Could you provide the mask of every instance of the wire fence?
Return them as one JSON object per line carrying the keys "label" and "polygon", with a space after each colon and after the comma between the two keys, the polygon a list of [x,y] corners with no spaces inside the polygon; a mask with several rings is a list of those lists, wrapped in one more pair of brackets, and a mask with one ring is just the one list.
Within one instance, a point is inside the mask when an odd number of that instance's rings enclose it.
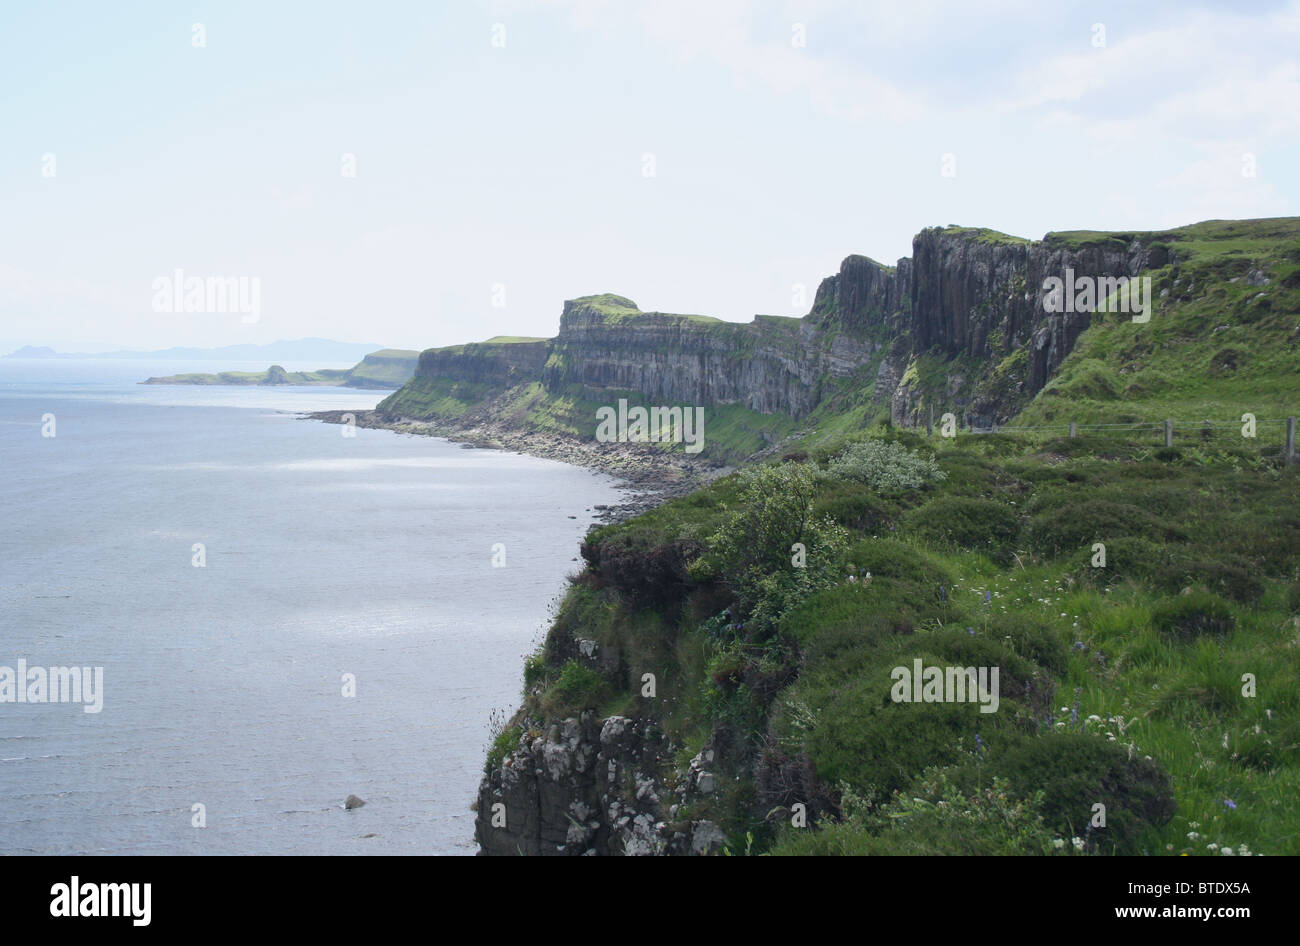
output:
{"label": "wire fence", "polygon": [[[1297,417],[1275,418],[1259,418],[1246,415],[1243,419],[1229,421],[1169,419],[1157,422],[1110,423],[1088,424],[1073,422],[1045,425],[1013,425],[980,427],[969,425],[962,428],[962,434],[1027,434],[1044,437],[1058,436],[1075,437],[1090,434],[1129,434],[1140,440],[1151,439],[1154,445],[1168,448],[1198,444],[1217,447],[1233,446],[1254,447],[1269,452],[1279,451],[1288,463],[1297,463],[1296,438]],[[932,421],[927,430],[932,433],[934,425]]]}

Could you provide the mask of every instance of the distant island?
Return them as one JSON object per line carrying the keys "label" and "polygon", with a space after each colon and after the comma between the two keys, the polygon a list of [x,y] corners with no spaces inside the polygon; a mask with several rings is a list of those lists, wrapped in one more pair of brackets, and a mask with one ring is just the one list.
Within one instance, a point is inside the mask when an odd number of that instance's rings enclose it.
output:
{"label": "distant island", "polygon": [[366,354],[352,369],[322,369],[304,372],[290,372],[277,363],[260,372],[234,371],[211,373],[187,373],[146,379],[143,384],[204,385],[287,385],[342,386],[365,388],[398,389],[413,377],[419,356],[418,352],[410,350],[383,349]]}
{"label": "distant island", "polygon": [[237,344],[214,348],[178,347],[152,351],[120,350],[101,353],[61,353],[48,346],[25,346],[2,357],[30,359],[128,359],[253,361],[266,363],[283,362],[355,362],[380,348],[378,344],[352,343],[312,337],[294,340],[280,340],[265,344]]}

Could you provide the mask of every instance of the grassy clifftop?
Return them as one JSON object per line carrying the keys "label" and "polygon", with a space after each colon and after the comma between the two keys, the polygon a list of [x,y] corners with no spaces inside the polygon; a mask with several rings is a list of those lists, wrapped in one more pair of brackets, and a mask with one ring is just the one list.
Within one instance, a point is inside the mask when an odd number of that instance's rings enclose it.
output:
{"label": "grassy clifftop", "polygon": [[[1298,412],[1297,345],[1300,340],[1300,220],[1209,221],[1163,233],[1050,233],[1044,243],[1074,248],[1159,244],[1150,322],[1134,323],[1128,313],[1097,313],[1053,378],[1002,434],[943,437],[894,428],[873,384],[886,353],[880,350],[854,374],[827,383],[817,408],[789,431],[786,460],[753,466],[630,521],[596,529],[542,650],[527,662],[523,706],[489,752],[482,800],[492,800],[527,746],[538,752],[552,726],[588,715],[656,736],[658,749],[641,751],[628,783],[589,788],[632,820],[644,816],[667,850],[717,824],[732,854],[1300,854],[1300,582],[1300,467],[1282,457],[1282,418]],[[898,672],[921,667],[1000,669],[999,702],[993,713],[972,702],[897,700]],[[910,356],[901,387],[947,397],[986,366],[931,350]],[[616,825],[588,831],[566,852],[643,850],[655,844]],[[1013,354],[979,381],[1015,389],[1025,369]],[[1052,429],[1069,423],[1143,425],[1069,437]],[[1173,449],[1153,425],[1178,420]],[[1246,412],[1259,420],[1255,438],[1242,429]]]}
{"label": "grassy clifftop", "polygon": [[[929,440],[880,428],[860,447],[732,476],[629,523],[597,529],[583,546],[587,569],[572,587],[542,652],[530,664],[524,708],[498,745],[516,744],[527,727],[584,711],[652,720],[677,750],[655,773],[666,785],[681,784],[684,761],[712,749],[719,790],[689,797],[674,813],[655,811],[672,831],[703,818],[724,826],[732,851],[788,853],[1216,853],[1219,849],[1275,854],[1300,852],[1292,800],[1300,784],[1300,526],[1297,470],[1238,441],[1203,450],[1170,450],[1110,437],[1025,442],[1024,437],[976,436]],[[925,666],[1001,667],[1001,704],[993,714],[968,703],[902,703],[891,700],[892,671],[920,659]],[[892,475],[910,449],[935,458],[938,472],[918,483]],[[573,655],[577,637],[621,655],[615,669]],[[888,443],[903,451],[882,465],[862,460]],[[664,682],[654,700],[640,695],[645,672]],[[792,564],[792,542],[808,547],[803,569]],[[810,821],[796,827],[795,805],[803,805]]]}
{"label": "grassy clifftop", "polygon": [[[1260,221],[1215,221],[1139,237],[1167,241],[1177,260],[1145,274],[1152,279],[1153,309],[1149,323],[1137,324],[1125,313],[1097,313],[1058,373],[1015,423],[1160,421],[1166,418],[1229,420],[1250,412],[1260,419],[1274,419],[1296,409],[1300,360],[1300,219],[1284,218]],[[1061,234],[1063,240],[1103,239],[1104,234]]]}

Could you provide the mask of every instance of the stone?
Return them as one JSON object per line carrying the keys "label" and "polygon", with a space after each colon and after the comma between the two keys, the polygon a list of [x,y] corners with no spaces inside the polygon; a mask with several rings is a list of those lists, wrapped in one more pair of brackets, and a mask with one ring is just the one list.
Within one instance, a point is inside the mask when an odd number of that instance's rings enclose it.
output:
{"label": "stone", "polygon": [[691,844],[691,852],[698,855],[706,855],[715,853],[723,847],[726,841],[726,836],[716,824],[707,820],[703,820],[696,823],[692,831]]}
{"label": "stone", "polygon": [[346,810],[352,810],[364,806],[366,802],[354,794],[349,794],[345,800],[344,806]]}

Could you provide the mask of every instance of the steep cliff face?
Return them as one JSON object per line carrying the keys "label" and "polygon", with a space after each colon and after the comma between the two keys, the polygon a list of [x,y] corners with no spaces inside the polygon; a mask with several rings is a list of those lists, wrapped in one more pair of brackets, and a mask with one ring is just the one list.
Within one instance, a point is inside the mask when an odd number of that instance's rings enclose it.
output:
{"label": "steep cliff face", "polygon": [[346,385],[354,387],[377,388],[399,388],[413,377],[420,353],[408,350],[384,349],[366,355],[362,360],[347,373]]}
{"label": "steep cliff face", "polygon": [[1016,241],[987,232],[932,228],[918,234],[913,243],[910,323],[915,351],[935,349],[951,357],[964,353],[979,358],[1001,358],[1032,342],[1026,386],[1029,395],[1042,388],[1091,320],[1087,313],[1048,313],[1043,306],[1043,285],[1049,277],[1063,278],[1068,270],[1078,277],[1134,277],[1146,268],[1163,266],[1169,259],[1165,247],[1148,248],[1138,239],[1112,238],[1096,244],[1073,247],[1050,235],[1042,242]]}
{"label": "steep cliff face", "polygon": [[854,255],[844,260],[838,273],[822,281],[809,316],[810,322],[827,327],[838,326],[854,334],[890,338],[906,330],[906,317],[911,305],[911,259],[901,258],[896,267],[887,267],[867,257]]}
{"label": "steep cliff face", "polygon": [[591,710],[550,723],[544,732],[531,728],[482,782],[477,803],[476,837],[483,855],[622,855],[626,856],[716,854],[726,838],[714,821],[686,816],[685,809],[690,799],[716,790],[717,776],[708,771],[713,750],[703,750],[667,786],[663,772],[670,767],[672,746],[652,719],[617,716],[602,718]]}
{"label": "steep cliff face", "polygon": [[803,417],[816,406],[818,381],[826,374],[839,374],[861,363],[868,349],[846,338],[840,345],[828,345],[824,332],[800,319],[760,316],[749,324],[729,323],[706,317],[639,312],[631,301],[613,295],[570,301],[565,306],[558,335],[551,344],[551,356],[542,375],[543,384],[556,391],[574,382],[591,391],[637,391],[653,402],[711,405],[739,404],[759,413]]}
{"label": "steep cliff face", "polygon": [[[1171,261],[1170,249],[1152,235],[1091,235],[1086,239],[1050,234],[1040,243],[985,230],[952,227],[926,229],[913,239],[913,255],[890,268],[860,255],[846,258],[839,273],[823,281],[808,320],[828,329],[840,328],[856,336],[874,339],[889,349],[875,376],[875,398],[890,405],[893,422],[907,426],[923,423],[928,408],[953,412],[976,424],[1003,421],[1046,385],[1093,318],[1086,312],[1049,312],[1044,305],[1044,284],[1049,277],[1133,277]],[[918,359],[929,357],[933,363],[924,377],[915,370]]]}
{"label": "steep cliff face", "polygon": [[443,378],[503,388],[535,379],[539,376],[547,359],[548,343],[545,339],[501,341],[497,340],[428,350],[421,353],[415,376],[429,378]]}
{"label": "steep cliff face", "polygon": [[842,380],[850,379],[899,425],[923,424],[929,412],[953,412],[977,425],[1008,419],[1048,382],[1092,320],[1088,313],[1048,313],[1043,304],[1043,281],[1051,276],[1131,277],[1171,261],[1166,234],[1051,234],[1037,243],[978,228],[928,228],[913,239],[913,255],[890,267],[863,256],[846,257],[838,273],[822,281],[807,318],[758,317],[746,325],[706,317],[641,311],[633,301],[610,293],[567,301],[556,338],[548,340],[503,340],[425,351],[411,384],[380,406],[382,410],[425,419],[459,417],[478,408],[480,413],[513,389],[540,384],[546,397],[606,399],[610,392],[636,392],[651,403],[715,406],[739,405],[757,414],[803,419],[832,397],[846,393]]}

